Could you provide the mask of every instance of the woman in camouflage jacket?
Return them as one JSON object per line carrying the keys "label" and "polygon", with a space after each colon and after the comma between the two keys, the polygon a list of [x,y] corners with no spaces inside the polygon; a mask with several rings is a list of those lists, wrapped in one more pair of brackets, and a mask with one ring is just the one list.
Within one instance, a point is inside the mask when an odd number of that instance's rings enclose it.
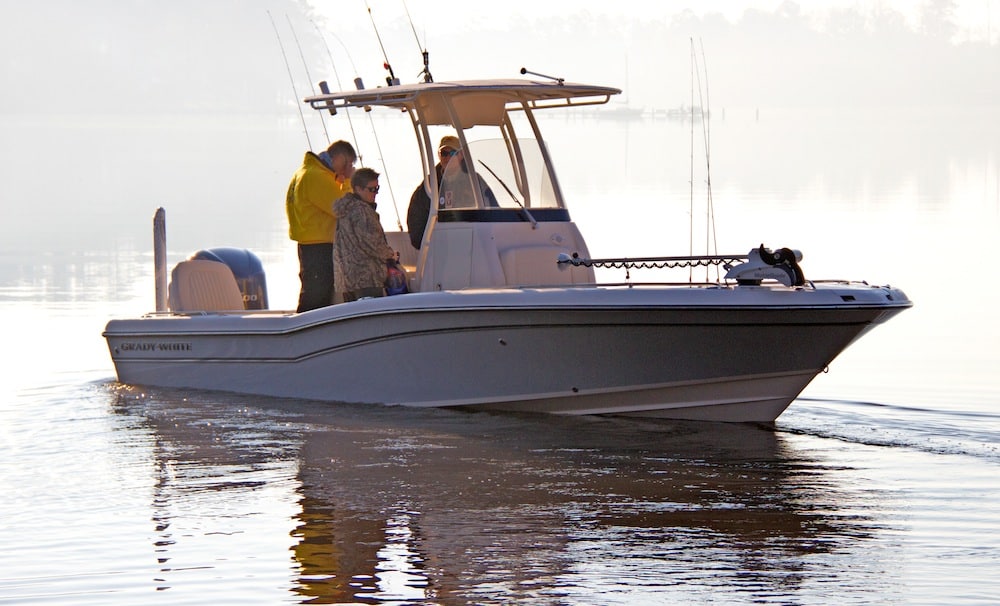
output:
{"label": "woman in camouflage jacket", "polygon": [[387,273],[387,261],[395,259],[397,253],[388,245],[376,208],[375,198],[379,189],[378,181],[379,173],[369,168],[361,168],[355,172],[351,180],[352,191],[333,203],[333,211],[338,216],[334,249],[336,289],[343,294],[344,301],[352,301],[365,297],[384,297],[384,284]]}

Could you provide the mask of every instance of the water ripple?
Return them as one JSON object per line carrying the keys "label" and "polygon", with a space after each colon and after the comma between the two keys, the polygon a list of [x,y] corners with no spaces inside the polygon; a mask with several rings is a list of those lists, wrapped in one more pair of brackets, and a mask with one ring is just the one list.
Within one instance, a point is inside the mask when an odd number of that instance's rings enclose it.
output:
{"label": "water ripple", "polygon": [[871,446],[906,448],[932,454],[974,457],[992,463],[1000,463],[1000,415],[986,411],[946,410],[862,401],[800,398],[778,421],[779,431],[841,440]]}

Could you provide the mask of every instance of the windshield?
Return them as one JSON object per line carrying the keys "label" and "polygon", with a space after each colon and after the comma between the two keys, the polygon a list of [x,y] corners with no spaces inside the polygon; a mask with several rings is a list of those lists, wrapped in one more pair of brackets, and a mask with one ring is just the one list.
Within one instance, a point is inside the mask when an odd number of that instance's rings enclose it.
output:
{"label": "windshield", "polygon": [[505,140],[498,138],[470,142],[467,149],[452,150],[452,155],[441,161],[444,165],[440,187],[439,208],[451,209],[456,208],[553,208],[559,206],[548,172],[545,168],[538,142],[534,139],[518,139],[514,145],[508,146]]}

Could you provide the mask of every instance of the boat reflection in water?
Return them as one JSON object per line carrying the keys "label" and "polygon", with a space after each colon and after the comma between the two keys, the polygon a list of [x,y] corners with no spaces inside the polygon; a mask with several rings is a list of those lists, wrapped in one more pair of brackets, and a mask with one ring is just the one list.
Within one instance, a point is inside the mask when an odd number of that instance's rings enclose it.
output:
{"label": "boat reflection in water", "polygon": [[[842,471],[789,446],[787,438],[765,426],[601,417],[562,417],[260,399],[166,390],[143,394],[121,387],[115,408],[151,434],[157,476],[153,506],[161,590],[178,584],[177,569],[195,543],[207,541],[212,565],[240,557],[225,550],[252,549],[259,566],[268,549],[291,549],[293,568],[268,572],[286,575],[286,588],[310,603],[422,601],[452,603],[587,601],[698,598],[733,592],[750,601],[829,597],[829,586],[891,596],[894,576],[880,557],[884,530],[867,512],[880,497],[855,491],[836,476]],[[183,515],[200,516],[194,535],[170,528]],[[271,522],[262,523],[260,511],[288,504]],[[245,536],[251,546],[231,547],[219,537]],[[217,583],[220,571],[205,571]],[[240,508],[258,513],[240,517]]]}

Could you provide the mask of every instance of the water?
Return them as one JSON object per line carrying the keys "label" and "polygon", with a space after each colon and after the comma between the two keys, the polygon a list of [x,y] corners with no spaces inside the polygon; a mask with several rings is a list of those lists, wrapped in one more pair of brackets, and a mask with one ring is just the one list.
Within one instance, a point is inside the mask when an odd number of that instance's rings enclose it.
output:
{"label": "water", "polygon": [[[457,603],[598,604],[682,603],[851,604],[984,604],[1000,602],[1000,445],[998,325],[992,320],[999,287],[989,274],[1000,221],[1000,113],[993,111],[752,112],[731,111],[713,125],[713,193],[721,250],[741,253],[759,244],[802,248],[807,278],[852,277],[904,287],[916,306],[852,346],[780,417],[775,427],[592,418],[563,418],[341,405],[117,385],[100,331],[109,317],[147,312],[153,305],[150,232],[154,208],[166,206],[171,263],[207,246],[248,246],[264,259],[272,307],[292,307],[297,291],[295,251],[285,234],[282,195],[303,151],[294,116],[158,117],[21,117],[0,119],[0,170],[5,218],[0,256],[0,314],[6,349],[0,417],[0,600],[15,603]],[[583,117],[545,120],[572,209],[596,256],[684,254],[688,249],[689,207],[702,223],[703,174],[691,202],[688,127],[663,120],[620,121]],[[382,147],[405,157],[413,131],[392,132],[393,119],[377,118]],[[56,136],[72,161],[53,179],[38,162]],[[416,171],[388,162],[398,192],[410,192]],[[591,163],[574,152],[596,139],[604,152]],[[386,227],[396,224],[391,199],[379,197]]]}

